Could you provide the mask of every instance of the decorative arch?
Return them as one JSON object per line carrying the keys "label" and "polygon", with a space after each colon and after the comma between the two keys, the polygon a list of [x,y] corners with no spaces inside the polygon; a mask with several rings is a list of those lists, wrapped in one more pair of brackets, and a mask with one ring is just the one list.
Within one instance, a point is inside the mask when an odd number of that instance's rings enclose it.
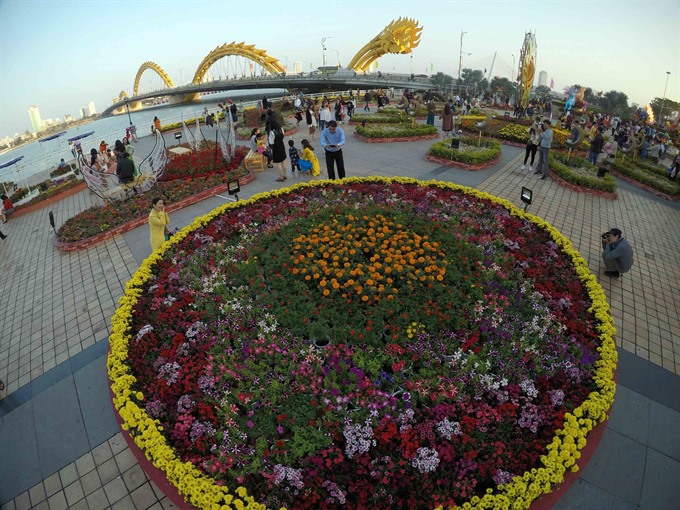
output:
{"label": "decorative arch", "polygon": [[242,56],[255,62],[271,73],[277,74],[286,72],[284,68],[277,59],[268,55],[266,51],[257,48],[253,45],[247,45],[243,42],[239,43],[232,42],[218,47],[211,51],[203,60],[199,65],[191,82],[195,85],[199,85],[210,67],[217,61],[223,57],[233,55]]}
{"label": "decorative arch", "polygon": [[147,61],[142,64],[139,69],[134,80],[133,95],[135,97],[138,93],[138,89],[141,78],[144,71],[148,69],[152,70],[159,75],[167,87],[172,88],[176,87],[173,81],[161,67],[157,64],[151,61]]}
{"label": "decorative arch", "polygon": [[123,101],[124,99],[129,97],[126,91],[122,90],[119,95],[119,101]]}
{"label": "decorative arch", "polygon": [[389,24],[376,36],[358,51],[348,65],[348,68],[360,72],[365,72],[373,62],[382,56],[388,53],[397,54],[407,54],[412,52],[412,49],[419,45],[422,28],[418,26],[418,21],[408,18],[402,18],[400,17]]}

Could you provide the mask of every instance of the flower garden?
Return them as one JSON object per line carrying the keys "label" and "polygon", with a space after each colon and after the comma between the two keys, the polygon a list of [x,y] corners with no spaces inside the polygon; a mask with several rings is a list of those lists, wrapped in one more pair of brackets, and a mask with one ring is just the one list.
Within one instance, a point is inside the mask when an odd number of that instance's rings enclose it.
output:
{"label": "flower garden", "polygon": [[442,140],[432,145],[428,151],[426,159],[449,165],[474,168],[479,169],[487,167],[495,163],[501,155],[501,146],[499,142],[495,140],[486,138],[481,139],[469,137],[457,137],[459,144],[458,148],[452,148],[450,140]]}
{"label": "flower garden", "polygon": [[418,124],[413,125],[410,123],[398,122],[396,123],[386,124],[382,123],[364,126],[357,126],[355,130],[355,136],[366,141],[412,141],[438,137],[438,130],[435,126]]}
{"label": "flower garden", "polygon": [[602,178],[597,178],[598,169],[585,159],[573,156],[569,158],[562,154],[556,153],[550,155],[549,159],[550,169],[563,180],[570,184],[574,185],[582,190],[597,190],[610,193],[615,193],[617,188],[616,180],[608,173]]}
{"label": "flower garden", "polygon": [[201,508],[508,508],[525,508],[574,470],[589,431],[604,420],[613,400],[615,359],[614,330],[603,291],[569,241],[548,224],[495,197],[453,184],[408,179],[352,178],[340,182],[318,181],[258,195],[247,201],[227,204],[196,220],[145,261],[129,283],[114,320],[107,366],[116,409],[134,442],[192,505]]}

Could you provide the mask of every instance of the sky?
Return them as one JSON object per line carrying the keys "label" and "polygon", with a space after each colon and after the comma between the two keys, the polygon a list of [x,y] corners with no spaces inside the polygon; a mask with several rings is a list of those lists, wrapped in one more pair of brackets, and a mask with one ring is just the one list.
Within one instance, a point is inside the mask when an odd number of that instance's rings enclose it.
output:
{"label": "sky", "polygon": [[[412,61],[408,55],[386,55],[377,62],[383,72],[421,73],[443,72],[457,77],[461,31],[465,32],[463,44],[463,68],[489,69],[496,52],[493,74],[510,78],[514,58],[515,66],[527,31],[535,32],[537,44],[537,73],[545,69],[557,92],[576,83],[601,91],[617,90],[628,94],[629,101],[644,105],[656,97],[663,97],[668,77],[666,97],[680,102],[680,0],[502,1],[343,1],[339,2],[301,1],[212,1],[146,0],[109,2],[102,0],[0,0],[0,139],[31,128],[27,107],[37,105],[42,118],[63,118],[64,113],[79,117],[80,108],[93,100],[99,113],[123,90],[131,93],[135,76],[142,63],[150,60],[161,66],[176,83],[190,80],[202,58],[216,47],[226,43],[242,41],[267,51],[292,70],[294,61],[301,61],[304,72],[322,65],[322,38],[326,37],[327,63],[346,65],[357,51],[393,20],[401,16],[416,19],[423,28],[420,45],[414,49]],[[144,71],[143,80],[154,80],[153,71]]]}

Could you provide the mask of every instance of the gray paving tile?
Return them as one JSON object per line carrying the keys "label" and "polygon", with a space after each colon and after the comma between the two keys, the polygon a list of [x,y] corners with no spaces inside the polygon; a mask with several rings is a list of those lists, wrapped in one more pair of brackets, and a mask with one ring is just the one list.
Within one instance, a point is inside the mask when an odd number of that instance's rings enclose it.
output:
{"label": "gray paving tile", "polygon": [[680,462],[650,449],[647,453],[647,460],[645,468],[645,483],[643,487],[640,502],[640,510],[666,510],[677,508],[680,500]]}
{"label": "gray paving tile", "polygon": [[78,371],[74,373],[74,378],[88,440],[91,448],[104,442],[117,433],[119,429],[115,420],[113,412],[113,407],[110,401],[106,375],[106,361],[104,356],[96,359]]}
{"label": "gray paving tile", "polygon": [[612,494],[616,494],[620,499],[635,505],[639,504],[641,490],[643,482],[646,451],[645,446],[612,430],[606,429],[595,453],[583,470],[581,478],[598,488]]}
{"label": "gray paving tile", "polygon": [[33,402],[29,402],[2,418],[2,428],[0,428],[0,486],[0,504],[3,504],[29,489],[41,481],[42,477],[38,453],[38,443],[36,438],[33,414]]}
{"label": "gray paving tile", "polygon": [[617,384],[617,389],[614,403],[611,412],[608,427],[633,440],[643,444],[647,444],[650,426],[650,399],[623,386]]}
{"label": "gray paving tile", "polygon": [[37,395],[46,389],[52,386],[57,382],[71,375],[71,369],[69,361],[56,365],[53,369],[49,370],[31,382],[33,395]]}
{"label": "gray paving tile", "polygon": [[579,478],[552,508],[552,510],[618,510],[613,507],[615,499],[613,495]]}
{"label": "gray paving tile", "polygon": [[80,406],[75,389],[74,381],[72,376],[62,380],[38,395],[32,400],[37,442],[42,471],[51,473],[71,462],[90,450],[80,410]]}
{"label": "gray paving tile", "polygon": [[[677,461],[680,461],[680,412],[674,410],[652,401],[650,407],[650,428],[649,447]],[[680,485],[680,476],[678,480]]]}

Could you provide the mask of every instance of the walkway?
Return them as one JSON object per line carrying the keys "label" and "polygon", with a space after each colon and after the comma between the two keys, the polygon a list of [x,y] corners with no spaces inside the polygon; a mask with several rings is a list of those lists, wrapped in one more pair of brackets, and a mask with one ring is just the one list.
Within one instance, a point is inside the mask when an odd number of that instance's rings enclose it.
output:
{"label": "walkway", "polygon": [[[92,203],[87,190],[42,210],[13,219],[2,228],[9,237],[0,243],[0,376],[7,384],[0,401],[0,509],[151,509],[174,508],[140,469],[117,430],[107,392],[105,357],[111,317],[125,284],[150,251],[147,227],[142,227],[85,251],[64,254],[54,249],[47,214],[52,209],[58,225]],[[663,510],[675,508],[680,497],[680,358],[680,246],[680,207],[627,187],[620,189],[617,202],[568,191],[551,180],[541,181],[519,170],[521,149],[504,146],[502,159],[495,167],[474,173],[438,166],[422,159],[431,142],[368,145],[353,139],[351,127],[346,129],[348,143],[344,152],[349,175],[403,176],[458,182],[504,197],[518,205],[521,184],[534,190],[534,204],[528,209],[559,228],[585,257],[595,275],[602,275],[599,240],[601,232],[617,225],[637,250],[634,271],[618,280],[601,277],[615,320],[620,357],[618,390],[611,418],[595,456],[555,509],[622,509]],[[225,201],[218,196],[172,214],[172,225],[180,227]],[[255,181],[242,189],[241,199],[280,186],[273,170],[258,175]],[[139,154],[150,149],[150,139],[144,137],[136,147]],[[295,134],[297,146],[304,136]],[[166,143],[175,144],[171,134]]]}

